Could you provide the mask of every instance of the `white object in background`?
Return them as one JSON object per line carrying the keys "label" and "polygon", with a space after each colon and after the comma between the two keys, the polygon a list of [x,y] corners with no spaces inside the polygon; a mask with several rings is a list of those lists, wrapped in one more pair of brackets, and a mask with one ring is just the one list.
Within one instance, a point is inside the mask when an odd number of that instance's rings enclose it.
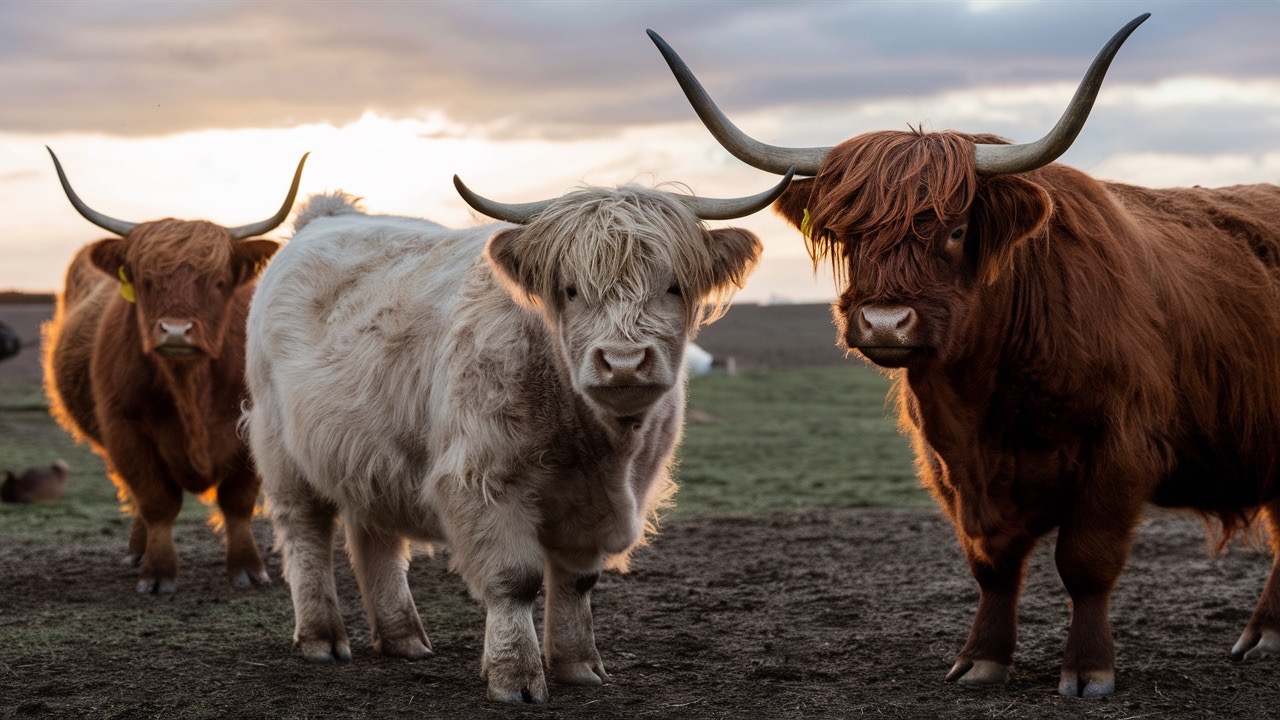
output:
{"label": "white object in background", "polygon": [[708,374],[711,370],[713,359],[711,354],[694,343],[691,342],[686,345],[685,361],[690,373],[694,375],[701,375]]}

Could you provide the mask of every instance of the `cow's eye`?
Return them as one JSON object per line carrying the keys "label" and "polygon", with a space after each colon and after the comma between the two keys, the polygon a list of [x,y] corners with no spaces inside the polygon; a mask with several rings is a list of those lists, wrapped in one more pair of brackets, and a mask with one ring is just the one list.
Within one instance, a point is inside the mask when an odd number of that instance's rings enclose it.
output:
{"label": "cow's eye", "polygon": [[673,284],[667,289],[667,293],[672,294],[678,296],[682,296],[682,290],[678,284]]}
{"label": "cow's eye", "polygon": [[576,287],[570,286],[565,289],[565,293],[568,299],[575,299],[578,293]]}
{"label": "cow's eye", "polygon": [[953,230],[950,236],[950,241],[957,241],[963,239],[966,229],[963,225]]}
{"label": "cow's eye", "polygon": [[964,241],[967,231],[967,225],[962,225],[952,230],[946,242],[946,246],[947,250],[954,250]]}

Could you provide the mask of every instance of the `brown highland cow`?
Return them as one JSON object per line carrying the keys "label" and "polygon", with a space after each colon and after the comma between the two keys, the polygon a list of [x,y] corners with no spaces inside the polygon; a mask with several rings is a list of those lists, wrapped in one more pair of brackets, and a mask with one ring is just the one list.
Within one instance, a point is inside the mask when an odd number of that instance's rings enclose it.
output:
{"label": "brown highland cow", "polygon": [[54,417],[77,439],[87,440],[107,464],[110,476],[134,515],[125,563],[141,564],[139,593],[166,593],[176,590],[177,558],[171,534],[186,491],[215,500],[225,525],[226,565],[231,581],[240,587],[270,583],[250,528],[260,483],[236,427],[246,390],[244,382],[245,322],[257,274],[278,247],[276,241],[249,238],[271,231],[286,219],[294,201],[305,159],[304,154],[282,208],[268,220],[230,229],[204,221],[162,220],[133,224],[104,216],[85,205],[72,190],[55,155],[53,161],[70,203],[90,222],[119,236],[92,243],[78,252],[68,269],[65,288],[58,298],[55,318],[44,327],[46,389]]}
{"label": "brown highland cow", "polygon": [[[1280,543],[1280,186],[1151,189],[1101,181],[1054,162],[1082,128],[1111,58],[1146,14],[1122,29],[1099,54],[1059,124],[1039,142],[1014,146],[995,136],[942,132],[872,132],[830,148],[783,148],[752,141],[726,119],[671,48],[654,36],[698,114],[727,149],[751,165],[780,173],[792,165],[812,178],[794,181],[774,207],[805,234],[815,260],[829,259],[845,286],[833,310],[841,342],[894,374],[902,425],[913,441],[923,482],[951,518],[981,593],[971,633],[946,680],[973,683],[1003,683],[1010,673],[1015,645],[1017,602],[1028,556],[1037,540],[1057,528],[1056,565],[1071,601],[1071,618],[1058,691],[1066,695],[1103,696],[1114,690],[1114,655],[1107,606],[1146,503],[1192,509],[1221,520],[1225,539],[1262,513],[1275,547]],[[1230,656],[1243,661],[1280,652],[1280,574],[1274,566],[1261,599]]]}

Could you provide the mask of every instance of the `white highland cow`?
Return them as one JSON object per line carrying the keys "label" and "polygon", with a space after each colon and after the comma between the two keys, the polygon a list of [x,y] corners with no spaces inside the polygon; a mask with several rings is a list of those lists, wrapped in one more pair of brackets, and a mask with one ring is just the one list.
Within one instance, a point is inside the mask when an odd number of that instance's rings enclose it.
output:
{"label": "white highland cow", "polygon": [[408,540],[448,543],[452,566],[488,610],[481,670],[491,700],[542,702],[548,694],[531,610],[537,594],[546,587],[543,655],[553,680],[591,686],[607,679],[594,639],[589,593],[604,566],[623,567],[674,487],[668,468],[684,423],[683,347],[700,324],[719,312],[759,259],[760,243],[741,228],[708,230],[700,220],[739,217],[765,207],[786,187],[789,177],[768,193],[737,200],[706,200],[637,187],[579,190],[554,201],[503,206],[473,195],[455,178],[460,193],[479,211],[516,223],[454,230],[417,218],[365,215],[346,194],[314,196],[298,214],[295,237],[277,253],[257,286],[248,323],[247,375],[252,401],[244,417],[296,611],[295,642],[308,661],[349,660],[350,650],[335,591],[332,558],[335,518],[340,514],[376,650],[388,655],[422,659],[432,652],[407,584]]}

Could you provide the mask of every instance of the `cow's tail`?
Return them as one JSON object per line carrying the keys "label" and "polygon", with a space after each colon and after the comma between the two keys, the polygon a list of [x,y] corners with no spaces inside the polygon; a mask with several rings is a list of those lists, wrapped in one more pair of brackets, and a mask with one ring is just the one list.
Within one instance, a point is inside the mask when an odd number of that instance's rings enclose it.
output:
{"label": "cow's tail", "polygon": [[363,209],[360,203],[362,199],[340,190],[336,190],[325,193],[315,194],[306,199],[300,207],[293,221],[293,227],[295,234],[300,231],[313,220],[320,217],[362,213]]}

